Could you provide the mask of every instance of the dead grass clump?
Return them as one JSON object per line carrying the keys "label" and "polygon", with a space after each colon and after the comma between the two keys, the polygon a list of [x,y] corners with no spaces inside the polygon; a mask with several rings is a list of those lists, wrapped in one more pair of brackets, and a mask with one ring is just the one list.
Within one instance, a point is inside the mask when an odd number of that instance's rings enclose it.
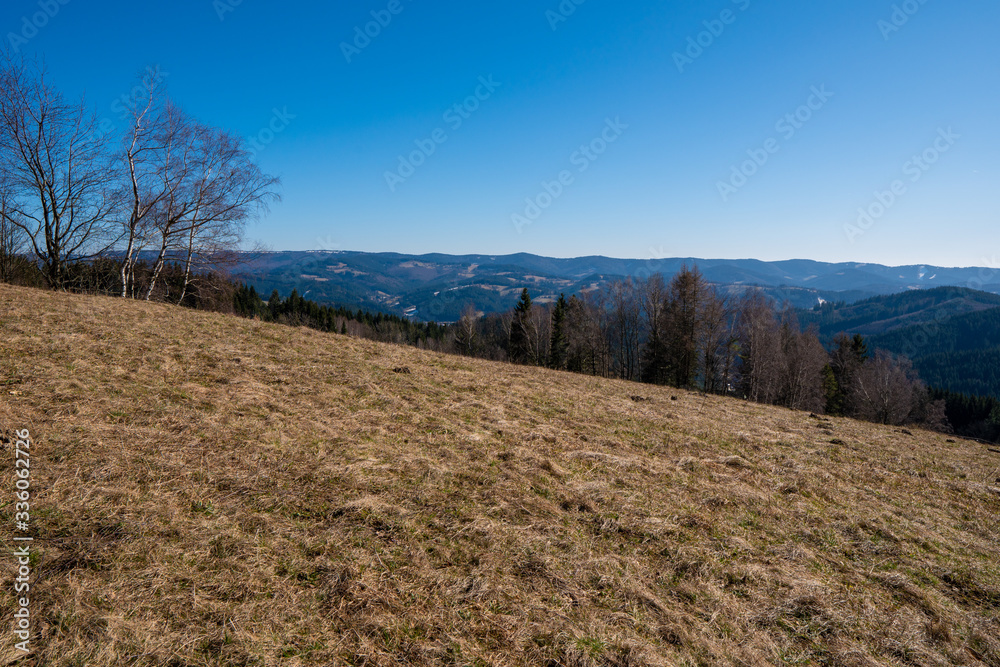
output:
{"label": "dead grass clump", "polygon": [[638,469],[647,471],[649,467],[647,463],[637,457],[625,457],[594,451],[573,451],[566,454],[567,458],[575,460],[590,461],[605,465],[610,468],[614,468],[626,470],[631,470]]}

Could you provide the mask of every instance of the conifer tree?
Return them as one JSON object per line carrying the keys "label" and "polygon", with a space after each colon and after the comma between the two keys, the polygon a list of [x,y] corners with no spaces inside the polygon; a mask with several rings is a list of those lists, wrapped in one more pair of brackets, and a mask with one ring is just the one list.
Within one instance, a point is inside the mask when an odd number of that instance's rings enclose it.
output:
{"label": "conifer tree", "polygon": [[510,359],[515,363],[535,364],[537,360],[533,344],[534,336],[534,324],[532,318],[532,302],[527,288],[524,288],[517,304],[514,309],[509,341]]}
{"label": "conifer tree", "polygon": [[559,370],[566,369],[569,346],[566,328],[568,304],[564,294],[561,294],[552,313],[549,367]]}
{"label": "conifer tree", "polygon": [[281,308],[281,296],[276,288],[272,292],[268,301],[268,307],[272,321],[277,321]]}

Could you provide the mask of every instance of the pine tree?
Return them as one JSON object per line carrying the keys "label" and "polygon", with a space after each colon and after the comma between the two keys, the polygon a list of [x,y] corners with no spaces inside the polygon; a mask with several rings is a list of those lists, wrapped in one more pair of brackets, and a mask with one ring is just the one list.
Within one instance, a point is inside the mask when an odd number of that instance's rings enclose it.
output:
{"label": "pine tree", "polygon": [[990,424],[1000,427],[1000,403],[996,403],[994,406],[989,418]]}
{"label": "pine tree", "polygon": [[268,302],[268,308],[270,312],[271,321],[276,321],[281,311],[281,298],[277,289],[274,288]]}
{"label": "pine tree", "polygon": [[560,294],[552,314],[549,367],[562,371],[566,369],[569,345],[567,336],[566,325],[568,303],[564,294]]}
{"label": "pine tree", "polygon": [[845,394],[838,382],[837,377],[832,365],[828,363],[823,369],[823,392],[826,400],[825,413],[831,415],[843,415],[845,411]]}
{"label": "pine tree", "polygon": [[827,386],[827,396],[826,413],[831,415],[840,416],[847,415],[851,409],[848,398],[858,374],[870,356],[867,343],[860,334],[849,338],[845,333],[836,337],[834,341],[835,346],[831,356],[832,360],[830,366],[833,376],[832,383]]}
{"label": "pine tree", "polygon": [[709,294],[709,288],[702,275],[696,267],[690,269],[685,265],[673,278],[669,285],[669,304],[667,311],[666,349],[672,384],[681,387],[691,386],[695,380],[699,364],[699,343],[702,336],[704,310]]}
{"label": "pine tree", "polygon": [[532,302],[528,291],[525,287],[514,310],[509,343],[511,361],[515,363],[535,364],[537,360],[533,344],[534,334],[534,325],[532,319]]}
{"label": "pine tree", "polygon": [[867,343],[861,334],[855,334],[850,342],[851,349],[857,359],[862,363],[863,363],[871,356],[868,349]]}

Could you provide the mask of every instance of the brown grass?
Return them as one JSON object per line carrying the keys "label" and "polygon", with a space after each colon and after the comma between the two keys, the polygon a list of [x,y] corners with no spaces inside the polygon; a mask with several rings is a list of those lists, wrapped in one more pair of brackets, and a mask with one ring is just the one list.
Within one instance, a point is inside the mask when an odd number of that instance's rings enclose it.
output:
{"label": "brown grass", "polygon": [[[669,665],[1000,665],[1000,551],[998,537],[1000,457],[975,443],[808,415],[721,398],[455,357],[169,307],[0,287],[0,429],[29,428],[35,440],[33,525],[41,558],[33,591],[36,650],[28,665],[536,665],[558,667]],[[11,549],[12,465],[6,444],[0,500],[3,553]],[[11,623],[13,558],[1,555],[3,629]],[[2,630],[0,660],[14,641]]]}

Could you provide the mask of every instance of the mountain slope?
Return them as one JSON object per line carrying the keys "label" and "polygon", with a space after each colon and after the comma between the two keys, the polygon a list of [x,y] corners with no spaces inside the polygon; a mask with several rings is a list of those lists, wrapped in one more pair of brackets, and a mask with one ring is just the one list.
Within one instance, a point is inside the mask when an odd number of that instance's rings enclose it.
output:
{"label": "mountain slope", "polygon": [[[980,445],[690,393],[456,357],[158,305],[0,287],[0,426],[31,429],[35,579],[31,603],[38,665],[620,665],[1000,665],[1000,494],[994,489],[998,457]],[[4,589],[10,590],[14,561],[0,558]],[[0,521],[10,527],[14,510],[5,492]],[[5,527],[0,549],[9,555],[13,544]],[[13,609],[5,604],[0,622],[9,628]]]}
{"label": "mountain slope", "polygon": [[1000,308],[1000,295],[958,287],[942,287],[933,289],[907,292],[899,294],[878,296],[854,303],[829,303],[799,314],[800,323],[806,326],[815,325],[821,336],[828,338],[842,332],[853,334],[874,335],[908,327],[938,324],[957,316],[993,309]]}
{"label": "mountain slope", "polygon": [[929,385],[955,392],[1000,397],[1000,296],[957,287],[948,287],[872,298],[853,304],[827,304],[798,314],[803,326],[814,326],[828,343],[838,332],[867,335],[870,348],[882,348],[911,359],[921,378]]}
{"label": "mountain slope", "polygon": [[922,379],[930,385],[956,392],[1000,397],[1000,306],[989,309],[896,329],[871,338],[871,344],[911,358]]}

